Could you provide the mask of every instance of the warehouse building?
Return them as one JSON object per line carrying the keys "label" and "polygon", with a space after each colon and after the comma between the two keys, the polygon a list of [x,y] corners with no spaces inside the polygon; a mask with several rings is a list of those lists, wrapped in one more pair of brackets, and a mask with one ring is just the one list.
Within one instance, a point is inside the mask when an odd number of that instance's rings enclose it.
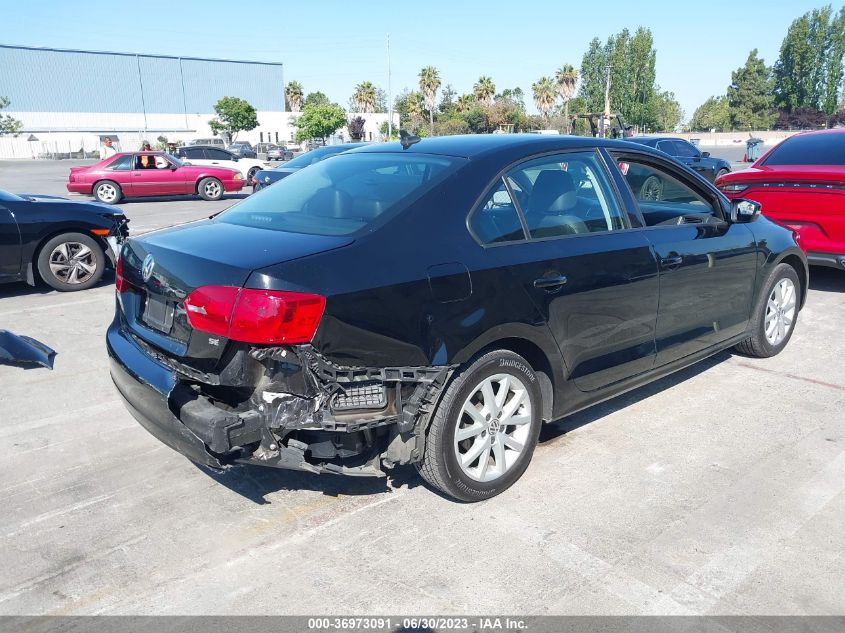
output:
{"label": "warehouse building", "polygon": [[[104,136],[111,136],[121,150],[137,149],[145,139],[156,145],[160,137],[184,143],[214,136],[207,122],[215,116],[213,106],[223,95],[244,98],[258,110],[259,125],[255,130],[239,133],[237,141],[293,143],[296,131],[290,121],[299,113],[285,112],[283,64],[279,63],[180,57],[142,53],[123,53],[0,45],[0,94],[12,102],[4,112],[23,122],[23,132],[16,137],[0,137],[0,159],[95,156]],[[387,114],[366,114],[365,134],[366,140],[377,140],[379,127],[387,118]],[[336,140],[346,140],[347,132],[341,129]]]}

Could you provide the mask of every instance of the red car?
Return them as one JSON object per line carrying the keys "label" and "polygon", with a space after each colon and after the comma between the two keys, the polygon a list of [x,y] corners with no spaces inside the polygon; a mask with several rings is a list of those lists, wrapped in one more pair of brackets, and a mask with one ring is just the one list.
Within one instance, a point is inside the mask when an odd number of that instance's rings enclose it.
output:
{"label": "red car", "polygon": [[716,186],[730,198],[742,198],[751,199],[761,203],[764,215],[796,232],[810,264],[845,268],[845,129],[801,133],[788,138],[767,152],[748,169],[724,175],[716,181]]}
{"label": "red car", "polygon": [[119,153],[92,166],[71,168],[67,186],[69,192],[92,195],[102,203],[115,204],[125,197],[188,195],[198,195],[207,200],[219,200],[225,192],[239,192],[245,184],[242,175],[237,171],[225,168],[186,165],[168,154],[161,152],[139,152],[135,153]]}

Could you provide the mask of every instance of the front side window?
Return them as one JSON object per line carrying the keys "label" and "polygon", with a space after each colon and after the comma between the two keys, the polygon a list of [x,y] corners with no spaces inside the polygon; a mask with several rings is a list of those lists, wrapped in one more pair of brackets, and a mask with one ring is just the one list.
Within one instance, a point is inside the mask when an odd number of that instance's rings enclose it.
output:
{"label": "front side window", "polygon": [[213,160],[221,160],[228,161],[233,160],[232,154],[223,150],[217,149],[209,148],[205,150],[207,158]]}
{"label": "front side window", "polygon": [[217,221],[245,226],[316,235],[349,235],[364,230],[378,220],[382,220],[400,212],[457,170],[466,160],[457,158],[429,155],[376,152],[342,155],[298,171],[238,203],[217,217]]}
{"label": "front side window", "polygon": [[542,238],[617,230],[624,228],[623,216],[602,163],[594,152],[577,152],[536,159],[520,166],[507,174],[531,237]]}
{"label": "front side window", "polygon": [[677,155],[676,149],[671,141],[667,140],[657,142],[657,149],[671,156]]}
{"label": "front side window", "polygon": [[709,199],[676,178],[668,171],[653,165],[625,159],[619,166],[638,203],[647,227],[670,224],[678,224],[682,217],[720,216]]}
{"label": "front side window", "polygon": [[474,211],[470,224],[474,233],[483,244],[493,244],[525,240],[525,236],[515,204],[504,180],[500,180],[481,205]]}
{"label": "front side window", "polygon": [[691,144],[685,141],[680,140],[676,140],[672,142],[675,147],[675,155],[683,157],[693,158],[699,156],[698,150]]}
{"label": "front side window", "polygon": [[128,170],[132,169],[133,161],[133,155],[124,155],[118,157],[107,166],[106,169],[120,171]]}

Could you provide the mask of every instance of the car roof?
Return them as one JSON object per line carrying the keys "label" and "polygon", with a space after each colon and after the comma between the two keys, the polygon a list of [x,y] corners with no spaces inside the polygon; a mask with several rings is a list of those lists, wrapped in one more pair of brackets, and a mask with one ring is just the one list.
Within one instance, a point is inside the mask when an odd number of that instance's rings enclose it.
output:
{"label": "car roof", "polygon": [[[471,134],[426,138],[422,139],[404,151],[400,142],[392,142],[369,144],[354,150],[354,153],[385,152],[402,152],[447,155],[472,159],[508,150],[526,154],[548,151],[603,147],[610,149],[634,149],[633,144],[621,141],[588,137],[560,135],[516,134]],[[639,145],[636,149],[641,149],[643,145]]]}
{"label": "car roof", "polygon": [[845,134],[845,128],[836,128],[832,129],[815,130],[807,131],[803,131],[798,133],[792,136],[820,135],[835,134]]}
{"label": "car roof", "polygon": [[177,149],[191,148],[192,149],[201,148],[199,149],[207,148],[211,149],[227,151],[227,148],[222,148],[218,145],[208,144],[197,144],[195,145],[191,145],[183,146]]}

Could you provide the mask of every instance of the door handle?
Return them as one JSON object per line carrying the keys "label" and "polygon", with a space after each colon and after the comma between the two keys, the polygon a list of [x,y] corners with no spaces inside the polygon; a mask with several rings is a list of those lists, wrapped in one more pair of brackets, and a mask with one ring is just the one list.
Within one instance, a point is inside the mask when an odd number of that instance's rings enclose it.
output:
{"label": "door handle", "polygon": [[562,275],[556,276],[547,276],[534,280],[533,284],[535,288],[542,289],[551,289],[558,288],[566,284],[568,280],[566,276]]}
{"label": "door handle", "polygon": [[665,257],[660,259],[660,265],[665,268],[669,268],[678,266],[683,263],[683,257],[679,255]]}

